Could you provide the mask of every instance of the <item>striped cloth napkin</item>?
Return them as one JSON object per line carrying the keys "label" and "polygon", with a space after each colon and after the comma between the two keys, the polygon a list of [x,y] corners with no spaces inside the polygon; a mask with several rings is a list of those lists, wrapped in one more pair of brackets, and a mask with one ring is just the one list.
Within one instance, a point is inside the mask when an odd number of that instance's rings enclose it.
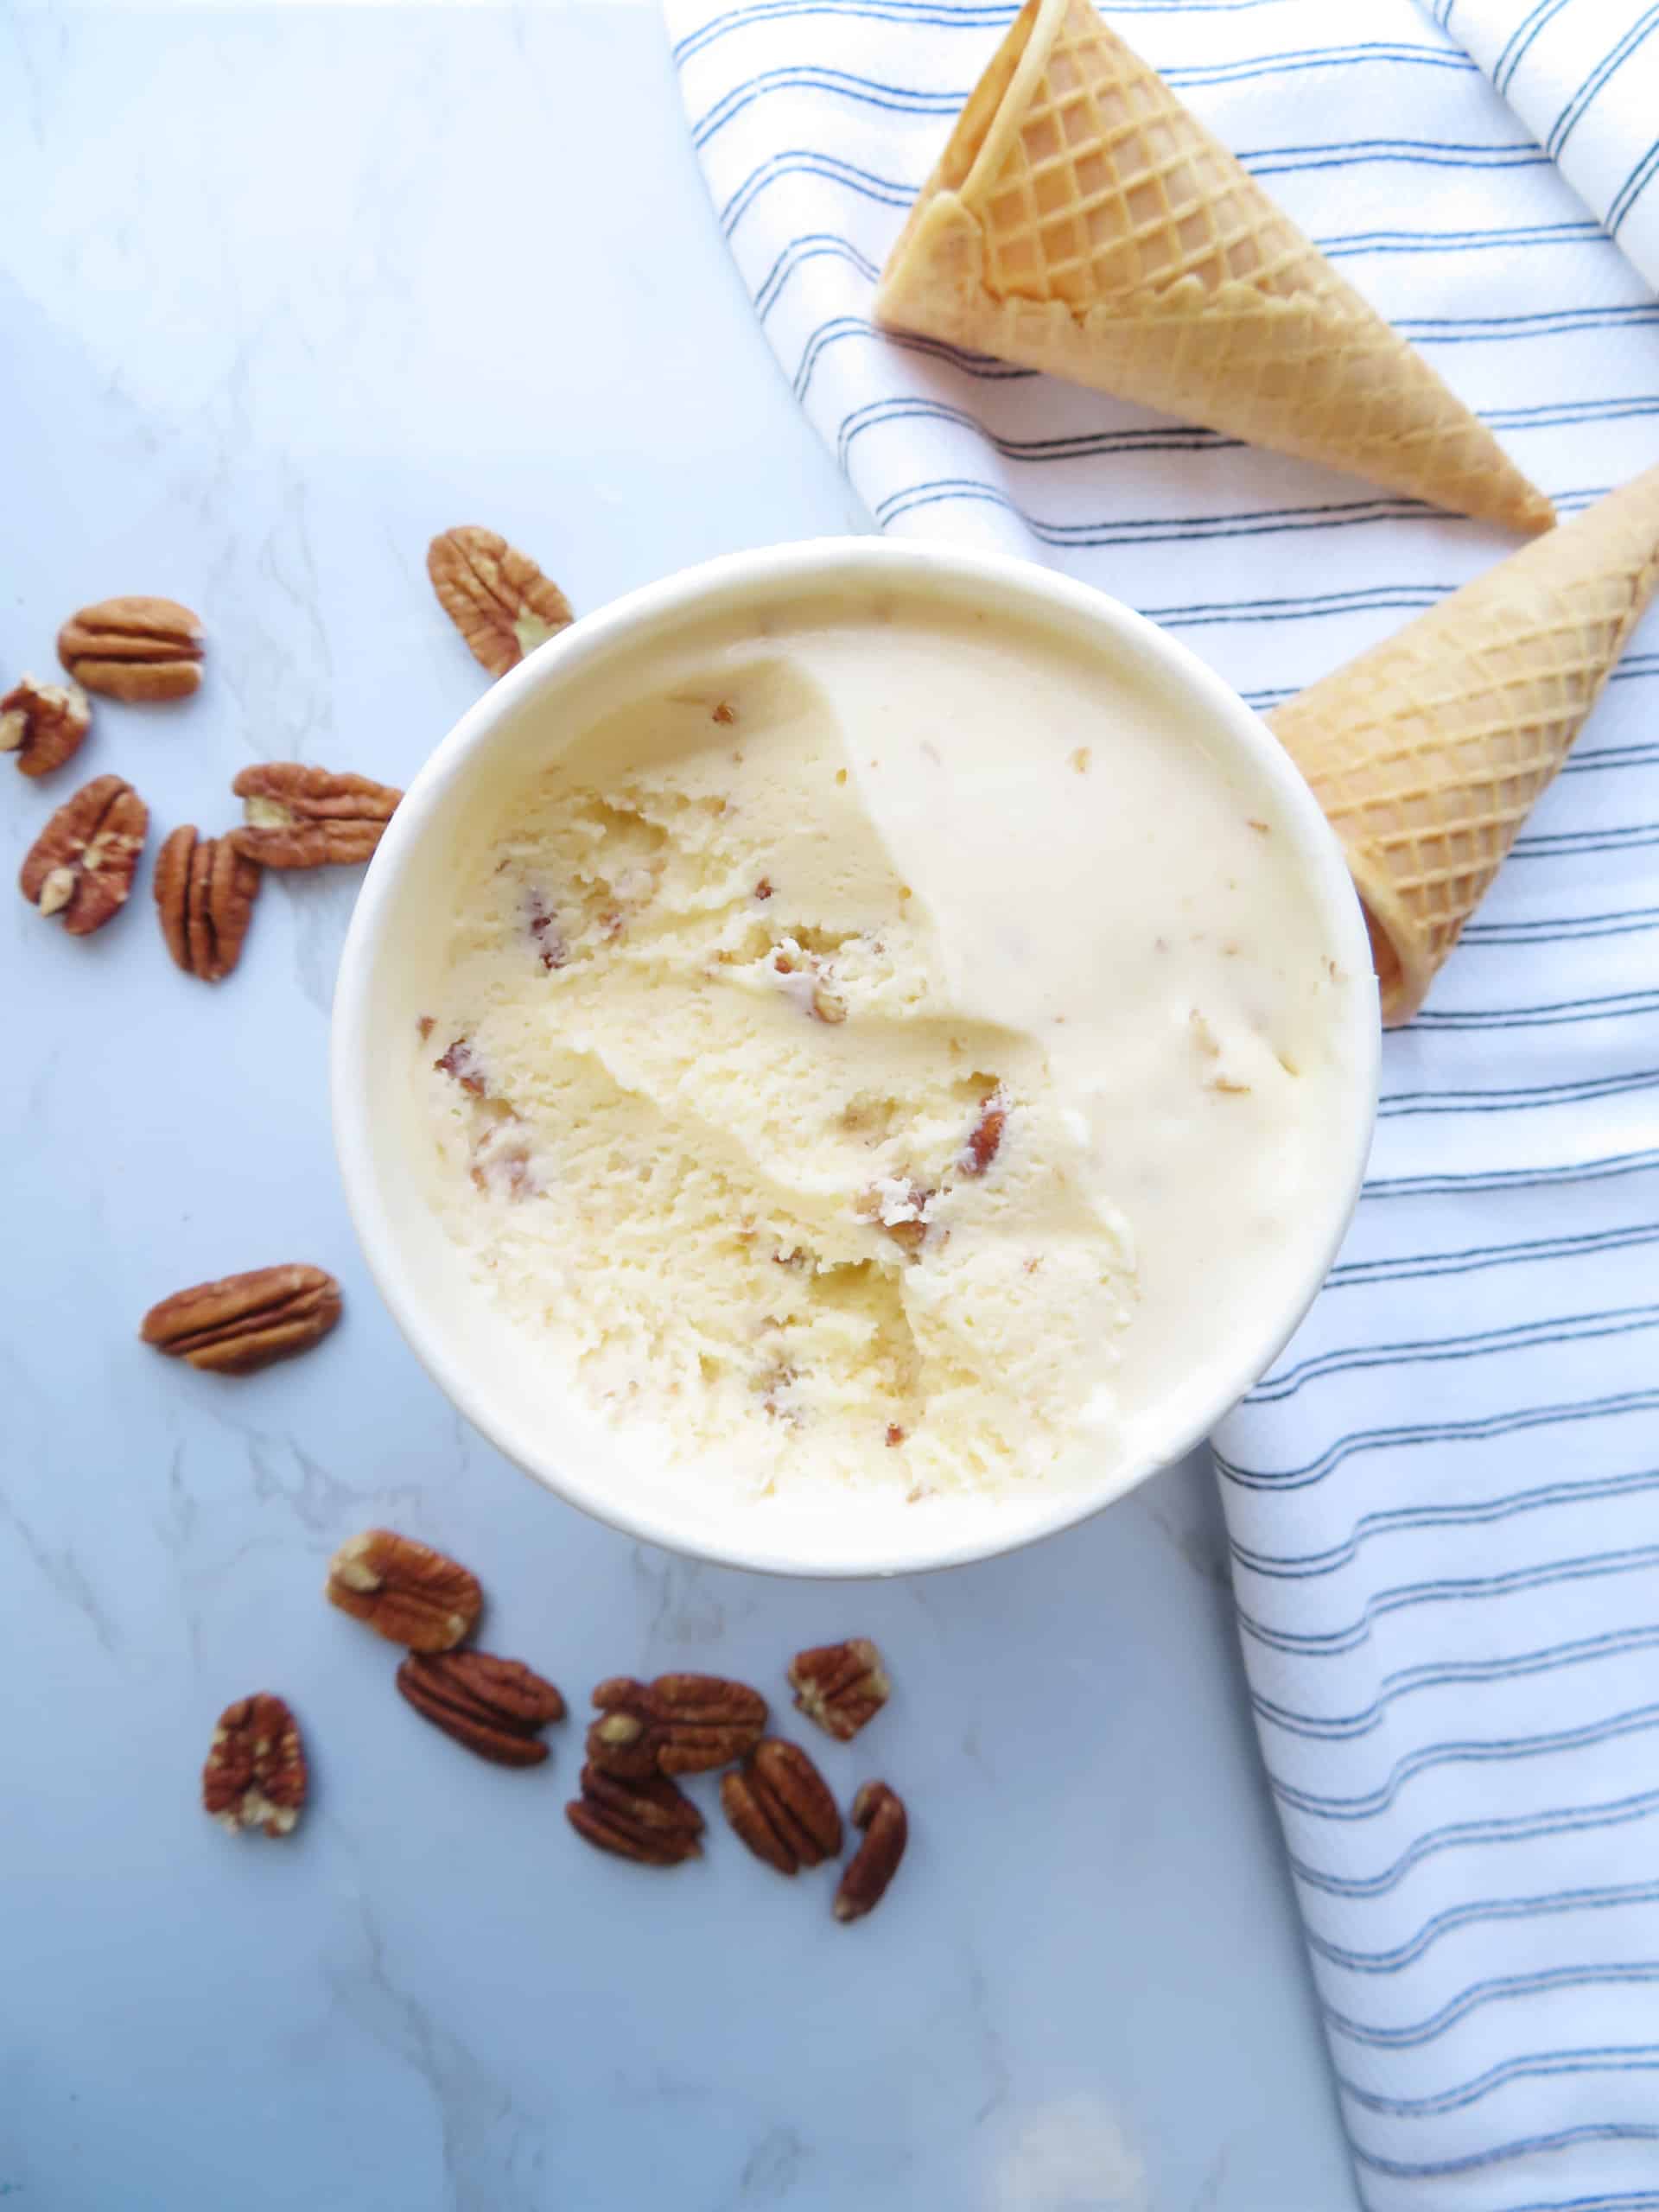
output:
{"label": "striped cloth napkin", "polygon": [[[1376,2210],[1659,2208],[1659,625],[1648,624],[1415,1025],[1388,1039],[1371,1177],[1329,1286],[1278,1368],[1217,1437],[1245,1662],[1267,1770],[1279,1803],[1363,2196]],[[1263,708],[1319,677],[1511,549],[1509,541],[1338,476],[1000,364],[875,332],[868,316],[877,269],[1012,10],[1007,0],[665,0],[687,111],[718,216],[785,375],[882,527],[995,544],[1096,582],[1171,627]],[[1109,0],[1104,12],[1487,421],[1567,515],[1659,459],[1659,305],[1472,61],[1412,0]],[[1649,111],[1659,116],[1659,40],[1641,52]]]}
{"label": "striped cloth napkin", "polygon": [[1659,6],[1649,0],[1421,0],[1436,22],[1466,49],[1637,269],[1659,289]]}

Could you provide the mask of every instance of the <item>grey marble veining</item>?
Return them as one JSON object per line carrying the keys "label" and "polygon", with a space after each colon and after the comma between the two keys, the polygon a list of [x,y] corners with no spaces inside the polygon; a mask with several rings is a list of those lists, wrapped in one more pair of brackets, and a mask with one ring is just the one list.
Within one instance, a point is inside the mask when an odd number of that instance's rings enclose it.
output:
{"label": "grey marble veining", "polygon": [[[38,2212],[623,2212],[667,2202],[696,2212],[1339,2212],[1352,2198],[1274,1829],[1243,1707],[1209,1476],[1183,1467],[1072,1536],[955,1575],[853,1590],[745,1578],[637,1547],[575,1516],[505,1465],[435,1395],[367,1287],[334,1178],[324,1085],[328,997],[355,877],[271,882],[236,977],[210,991],[167,963],[144,878],[131,912],[85,944],[2,905],[7,1020],[0,1569],[10,1660],[0,1672],[0,2196]],[[103,704],[76,769],[39,787],[0,770],[7,867],[80,773],[126,772],[167,828],[230,818],[229,779],[248,760],[294,755],[404,781],[480,686],[424,582],[427,537],[454,521],[486,520],[537,552],[581,607],[721,549],[865,525],[795,412],[727,264],[685,145],[654,13],[634,5],[521,10],[396,6],[0,11],[0,672],[48,669],[63,614],[114,590],[175,593],[208,620],[210,676],[196,701],[151,712]],[[574,1700],[617,1668],[715,1667],[781,1691],[782,1662],[801,1643],[867,1630],[891,1655],[897,1696],[860,1745],[814,1747],[839,1793],[880,1770],[910,1799],[915,1842],[887,1908],[852,1930],[831,1925],[827,1878],[778,1881],[719,1832],[705,1862],[658,1878],[583,1853],[560,1816],[578,1761],[575,1727],[534,1774],[485,1768],[419,1723],[391,1692],[395,1655],[321,1603],[322,1563],[343,1535],[380,1519],[442,1542],[486,1580],[491,1644],[550,1671]],[[136,1323],[156,1295],[207,1274],[290,1256],[328,1265],[346,1284],[346,1322],[311,1359],[238,1384],[195,1376],[141,1349]],[[197,1773],[219,1708],[264,1686],[289,1695],[308,1735],[315,1802],[292,1844],[232,1843],[200,1815]]]}

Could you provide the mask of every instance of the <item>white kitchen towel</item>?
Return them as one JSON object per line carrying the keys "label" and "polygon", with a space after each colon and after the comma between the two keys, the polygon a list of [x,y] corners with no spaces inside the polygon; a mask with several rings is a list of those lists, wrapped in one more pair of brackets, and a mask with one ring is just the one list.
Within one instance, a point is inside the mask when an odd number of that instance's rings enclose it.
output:
{"label": "white kitchen towel", "polygon": [[1650,285],[1659,291],[1659,0],[1420,0],[1420,4],[1467,50]]}
{"label": "white kitchen towel", "polygon": [[[1659,2207],[1659,622],[1649,622],[1414,1026],[1386,1039],[1381,1116],[1367,1191],[1328,1287],[1279,1367],[1217,1438],[1244,1655],[1267,1770],[1281,1814],[1362,2191],[1376,2212]],[[666,0],[684,99],[715,209],[785,375],[882,527],[992,543],[1094,582],[1168,626],[1264,708],[1324,673],[1511,549],[1514,541],[1326,473],[999,363],[875,332],[868,317],[877,271],[959,108],[1014,12],[1008,0]],[[1410,0],[1109,0],[1105,13],[1484,417],[1567,515],[1659,459],[1659,304],[1467,55]],[[1631,60],[1659,116],[1659,40]]]}

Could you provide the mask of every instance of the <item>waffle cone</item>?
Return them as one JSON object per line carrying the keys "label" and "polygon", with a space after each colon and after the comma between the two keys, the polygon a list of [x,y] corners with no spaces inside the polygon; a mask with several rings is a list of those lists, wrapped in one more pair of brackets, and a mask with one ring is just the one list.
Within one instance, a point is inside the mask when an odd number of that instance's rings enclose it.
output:
{"label": "waffle cone", "polygon": [[1253,442],[1349,470],[1400,493],[1533,532],[1551,525],[1551,506],[1416,353],[1351,287],[1226,150],[1083,0],[1027,0],[959,119],[887,262],[874,308],[877,321],[1054,373]]}
{"label": "waffle cone", "polygon": [[1387,1024],[1408,1020],[1498,869],[1531,805],[1558,770],[1659,582],[1659,468],[1655,468],[1459,589],[1391,638],[1293,698],[1268,718],[1341,839],[1367,912]]}

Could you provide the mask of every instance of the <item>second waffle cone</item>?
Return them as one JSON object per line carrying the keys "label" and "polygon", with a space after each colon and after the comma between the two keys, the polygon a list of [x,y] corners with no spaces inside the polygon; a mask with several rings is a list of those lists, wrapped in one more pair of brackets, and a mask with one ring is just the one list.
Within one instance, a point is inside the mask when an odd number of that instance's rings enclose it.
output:
{"label": "second waffle cone", "polygon": [[1554,776],[1659,582],[1659,467],[1605,498],[1565,527],[1515,553],[1389,638],[1274,711],[1268,721],[1304,774],[1342,842],[1369,920],[1387,1024],[1409,1020],[1496,874],[1534,802]]}

